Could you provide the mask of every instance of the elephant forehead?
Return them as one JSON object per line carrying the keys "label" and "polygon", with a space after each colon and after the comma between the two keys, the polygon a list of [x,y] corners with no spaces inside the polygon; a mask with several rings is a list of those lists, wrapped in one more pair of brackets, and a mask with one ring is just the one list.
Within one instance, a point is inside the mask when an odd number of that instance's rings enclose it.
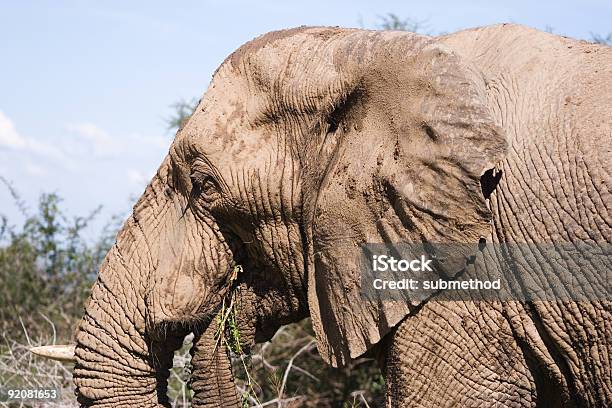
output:
{"label": "elephant forehead", "polygon": [[[279,33],[272,33],[245,45],[229,57],[216,73],[207,91],[186,127],[177,136],[176,143],[179,151],[184,152],[187,159],[204,154],[224,160],[231,160],[246,163],[268,155],[272,159],[285,149],[282,134],[297,133],[311,125],[314,117],[320,116],[321,112],[333,105],[332,101],[350,87],[331,62],[331,53],[317,54],[314,49],[322,45],[312,41],[312,33],[305,33],[303,28]],[[304,46],[311,51],[306,54],[302,53]],[[347,30],[334,30],[342,33]],[[309,57],[318,54],[317,58]]]}
{"label": "elephant forehead", "polygon": [[242,80],[242,88],[247,90],[242,100],[251,123],[257,125],[277,122],[288,116],[309,116],[319,113],[325,106],[351,86],[352,76],[346,69],[342,69],[334,64],[333,59],[334,44],[348,33],[342,31],[334,37],[328,37],[324,40],[308,31],[301,31],[281,40],[271,41],[253,51],[247,45],[247,51],[239,54],[241,56],[236,63],[231,58],[223,70]]}
{"label": "elephant forehead", "polygon": [[329,56],[324,47],[326,45],[332,45],[340,39],[356,32],[356,30],[319,27],[302,27],[293,29],[271,32],[263,35],[241,46],[226,59],[218,70],[229,69],[243,73],[257,73],[263,81],[268,80],[270,85],[274,80],[274,75],[267,77],[266,73],[271,71],[278,72],[287,64],[294,64],[303,65],[314,58],[319,62],[323,61]]}
{"label": "elephant forehead", "polygon": [[177,138],[175,142],[176,150],[180,152],[187,163],[204,156],[215,165],[225,167],[236,167],[243,166],[250,167],[259,163],[268,163],[276,157],[282,149],[277,136],[266,128],[251,125],[246,108],[243,103],[227,99],[218,102],[214,102],[213,106],[195,113],[186,127]]}
{"label": "elephant forehead", "polygon": [[[302,71],[309,69],[318,69],[322,66],[329,65],[340,71],[348,62],[355,64],[366,63],[382,56],[391,57],[395,54],[402,58],[402,53],[393,53],[399,48],[411,55],[410,50],[427,41],[428,37],[401,31],[377,31],[331,27],[301,27],[267,33],[243,45],[230,55],[217,70],[230,69],[243,73],[256,73],[270,85],[275,81],[275,75],[265,76],[271,72],[281,72],[285,75],[292,73],[285,71],[287,67],[297,66]],[[365,66],[351,67],[356,70],[364,70]],[[318,82],[323,78],[317,78]]]}
{"label": "elephant forehead", "polygon": [[[311,27],[269,33],[242,46],[223,63],[212,81],[227,83],[232,77],[243,81],[231,81],[233,86],[248,90],[242,99],[247,107],[247,113],[254,115],[253,123],[265,122],[287,114],[301,115],[316,114],[360,85],[361,78],[369,74],[380,75],[381,61],[392,72],[392,59],[405,58],[414,53],[414,46],[428,39],[411,33],[395,32],[384,32],[350,29]],[[400,47],[400,52],[392,52]]]}
{"label": "elephant forehead", "polygon": [[[398,55],[404,59],[414,55],[414,45],[424,44],[428,39],[409,33],[372,31],[316,27],[295,29],[270,33],[242,46],[226,60],[216,72],[210,86],[188,124],[177,137],[177,144],[192,157],[207,155],[213,163],[225,163],[240,164],[246,167],[271,166],[282,166],[289,152],[288,139],[293,138],[303,141],[325,131],[325,122],[332,112],[344,103],[356,90],[381,84],[394,74],[392,59]],[[395,52],[399,47],[406,52]],[[294,146],[302,145],[289,142]]]}

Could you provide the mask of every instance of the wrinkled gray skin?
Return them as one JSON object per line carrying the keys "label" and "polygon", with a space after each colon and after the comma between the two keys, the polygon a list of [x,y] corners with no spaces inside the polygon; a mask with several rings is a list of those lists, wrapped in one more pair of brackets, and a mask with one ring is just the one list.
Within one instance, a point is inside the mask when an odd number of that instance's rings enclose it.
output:
{"label": "wrinkled gray skin", "polygon": [[[222,406],[235,403],[226,349],[215,349],[209,323],[224,298],[234,292],[242,332],[249,343],[266,340],[282,325],[311,316],[322,358],[337,366],[366,353],[378,356],[387,382],[387,404],[394,407],[510,406],[608,406],[612,400],[610,302],[426,302],[416,305],[365,301],[359,295],[359,271],[351,258],[358,243],[417,241],[477,243],[485,238],[487,242],[611,242],[610,180],[612,49],[567,39],[515,25],[501,25],[430,38],[407,33],[321,28],[303,28],[267,34],[241,47],[222,64],[192,118],[177,135],[169,153],[123,227],[99,274],[77,336],[75,379],[80,403],[90,406],[167,406],[165,384],[174,351],[188,331],[197,330],[194,361],[195,405]],[[242,264],[244,271],[233,281],[233,265]],[[484,172],[495,168],[500,180]]]}

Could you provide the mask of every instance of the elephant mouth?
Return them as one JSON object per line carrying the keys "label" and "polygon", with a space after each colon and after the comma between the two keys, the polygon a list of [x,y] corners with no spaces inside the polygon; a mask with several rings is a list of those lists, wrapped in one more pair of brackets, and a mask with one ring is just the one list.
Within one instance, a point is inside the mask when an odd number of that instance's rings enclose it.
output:
{"label": "elephant mouth", "polygon": [[243,270],[241,265],[253,265],[241,240],[234,236],[225,236],[225,242],[228,248],[225,254],[227,261],[219,264],[214,263],[216,255],[211,255],[204,264],[183,263],[180,259],[174,260],[174,264],[181,265],[168,276],[160,273],[160,277],[152,283],[151,288],[145,296],[147,328],[153,332],[164,332],[168,329],[176,328],[180,331],[191,328],[200,329],[207,326],[214,315],[218,313],[225,298],[235,289],[239,272]]}
{"label": "elephant mouth", "polygon": [[[149,314],[147,321],[147,332],[151,340],[161,342],[165,341],[170,338],[179,337],[183,337],[190,333],[202,332],[208,328],[210,324],[214,324],[214,318],[222,310],[225,298],[232,294],[234,285],[232,284],[223,296],[221,291],[212,291],[214,296],[209,296],[207,301],[201,302],[194,293],[194,298],[186,303],[184,307],[178,308],[174,304],[172,308],[162,309],[162,313],[154,314]],[[170,312],[165,313],[166,309]]]}
{"label": "elephant mouth", "polygon": [[190,318],[170,320],[164,320],[155,324],[150,326],[147,330],[147,336],[151,342],[163,343],[171,339],[178,338],[183,338],[189,334],[201,330],[205,330],[210,325],[213,320],[214,313],[200,318],[190,317]]}

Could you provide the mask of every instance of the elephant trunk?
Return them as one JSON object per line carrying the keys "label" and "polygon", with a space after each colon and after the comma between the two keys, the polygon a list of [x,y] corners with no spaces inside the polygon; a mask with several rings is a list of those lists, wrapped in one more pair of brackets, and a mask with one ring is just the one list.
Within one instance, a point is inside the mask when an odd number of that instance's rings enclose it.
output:
{"label": "elephant trunk", "polygon": [[236,391],[229,352],[227,345],[223,338],[223,333],[219,329],[214,319],[202,333],[196,333],[192,350],[192,364],[191,387],[194,392],[192,402],[194,406],[211,408],[230,407],[239,407],[239,401]]}
{"label": "elephant trunk", "polygon": [[120,281],[114,278],[119,272],[115,264],[120,257],[119,249],[115,247],[102,269],[98,280],[93,288],[90,300],[77,333],[77,345],[75,350],[76,364],[74,370],[74,378],[79,402],[82,406],[137,407],[152,407],[169,406],[166,394],[167,380],[172,363],[173,352],[181,345],[182,336],[167,336],[164,342],[152,340],[145,330],[145,318],[143,296],[139,292],[142,286],[137,280]]}
{"label": "elephant trunk", "polygon": [[146,298],[150,296],[149,281],[160,262],[158,238],[167,232],[151,226],[155,220],[163,220],[167,223],[176,223],[163,215],[171,213],[172,201],[162,199],[164,182],[158,174],[153,180],[135,207],[133,214],[126,222],[117,236],[117,241],[106,256],[94,285],[76,336],[74,379],[78,400],[81,406],[136,407],[152,407],[169,406],[166,389],[174,351],[179,348],[186,333],[170,330],[172,326],[155,325],[151,320]]}
{"label": "elephant trunk", "polygon": [[180,177],[172,172],[171,157],[167,158],[134,208],[133,214],[126,222],[117,237],[117,241],[106,257],[94,286],[76,337],[74,380],[80,404],[85,406],[142,407],[169,406],[166,389],[174,352],[180,347],[185,336],[197,323],[205,320],[227,293],[232,269],[232,253],[218,226],[209,218],[204,222],[199,222],[203,214],[194,214],[185,195],[178,192],[171,181]]}

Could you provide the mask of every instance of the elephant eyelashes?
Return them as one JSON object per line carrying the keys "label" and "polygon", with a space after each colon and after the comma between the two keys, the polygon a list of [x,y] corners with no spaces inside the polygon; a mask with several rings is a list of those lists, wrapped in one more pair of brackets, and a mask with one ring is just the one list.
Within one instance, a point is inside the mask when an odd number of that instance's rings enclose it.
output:
{"label": "elephant eyelashes", "polygon": [[328,127],[327,134],[331,134],[335,133],[338,129],[339,125],[338,121],[332,119],[328,121]]}
{"label": "elephant eyelashes", "polygon": [[196,199],[201,199],[204,203],[209,205],[216,201],[220,196],[220,189],[219,185],[212,175],[198,172],[190,175],[192,186],[189,203]]}
{"label": "elephant eyelashes", "polygon": [[435,142],[438,141],[438,136],[431,126],[427,124],[425,124],[424,123],[423,128],[425,132],[429,138],[430,139]]}

